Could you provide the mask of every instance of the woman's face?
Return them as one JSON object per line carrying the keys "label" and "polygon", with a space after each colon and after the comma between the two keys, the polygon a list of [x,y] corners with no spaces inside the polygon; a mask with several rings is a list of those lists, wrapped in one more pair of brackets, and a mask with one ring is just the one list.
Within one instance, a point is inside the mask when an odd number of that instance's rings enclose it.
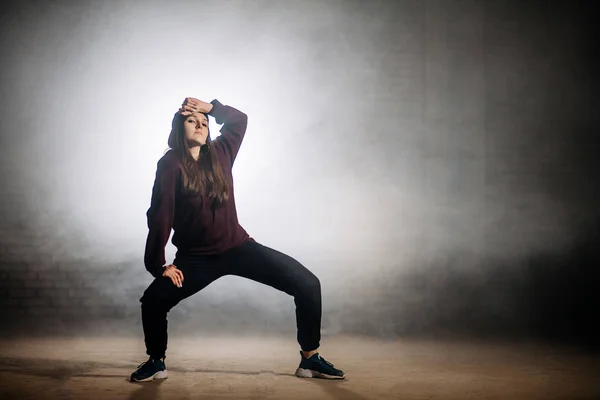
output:
{"label": "woman's face", "polygon": [[206,143],[208,135],[208,121],[203,113],[196,113],[186,117],[184,121],[184,133],[186,141],[189,147],[201,145],[207,144]]}

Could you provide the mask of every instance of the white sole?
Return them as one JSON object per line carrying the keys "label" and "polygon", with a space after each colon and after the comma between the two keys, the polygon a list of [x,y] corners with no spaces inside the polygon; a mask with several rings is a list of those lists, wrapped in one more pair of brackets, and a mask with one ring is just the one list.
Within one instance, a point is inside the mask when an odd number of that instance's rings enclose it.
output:
{"label": "white sole", "polygon": [[153,375],[147,378],[139,380],[134,380],[134,382],[145,382],[153,380],[166,379],[168,378],[168,374],[166,369],[162,371],[159,371]]}
{"label": "white sole", "polygon": [[330,375],[318,372],[318,371],[311,370],[307,369],[299,368],[296,371],[295,375],[298,377],[303,378],[310,378],[333,379],[345,379],[345,375],[341,376]]}

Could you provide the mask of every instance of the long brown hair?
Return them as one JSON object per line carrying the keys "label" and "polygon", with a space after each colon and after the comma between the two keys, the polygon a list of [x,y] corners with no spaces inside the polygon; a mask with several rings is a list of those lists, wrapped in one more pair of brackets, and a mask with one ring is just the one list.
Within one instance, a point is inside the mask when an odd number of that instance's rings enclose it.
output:
{"label": "long brown hair", "polygon": [[[184,135],[184,122],[188,117],[182,115],[178,112],[174,116],[172,124],[172,129],[168,141],[168,145],[177,154],[182,166],[182,181],[184,190],[191,194],[199,195],[201,194],[211,199],[215,208],[223,205],[229,198],[230,188],[230,184],[219,161],[218,156],[214,148],[210,135],[210,130],[205,145],[201,146],[201,150],[199,155],[198,160],[194,160],[187,146]],[[208,120],[208,115],[204,114]]]}

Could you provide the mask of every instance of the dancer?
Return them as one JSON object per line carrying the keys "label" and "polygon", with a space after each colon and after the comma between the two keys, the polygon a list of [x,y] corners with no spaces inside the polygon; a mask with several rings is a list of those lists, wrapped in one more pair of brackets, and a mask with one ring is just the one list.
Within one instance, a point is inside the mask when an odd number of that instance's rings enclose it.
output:
{"label": "dancer", "polygon": [[[165,362],[167,343],[167,313],[182,300],[196,293],[220,277],[227,275],[241,276],[272,287],[293,296],[296,305],[297,339],[301,349],[301,360],[295,376],[310,378],[344,379],[346,375],[318,354],[322,311],[320,280],[316,276],[292,257],[257,243],[239,224],[234,199],[232,167],[246,131],[247,116],[235,108],[221,104],[217,99],[209,103],[187,97],[174,117],[168,143],[170,149],[158,162],[147,219],[149,232],[147,237],[144,260],[146,268],[155,278],[140,298],[143,329],[148,360],[141,364],[130,376],[130,381],[145,381],[168,378]],[[166,265],[165,248],[171,233],[174,229],[172,242],[177,249],[173,264]],[[210,139],[208,116],[213,116],[221,128],[221,135],[214,141]]]}

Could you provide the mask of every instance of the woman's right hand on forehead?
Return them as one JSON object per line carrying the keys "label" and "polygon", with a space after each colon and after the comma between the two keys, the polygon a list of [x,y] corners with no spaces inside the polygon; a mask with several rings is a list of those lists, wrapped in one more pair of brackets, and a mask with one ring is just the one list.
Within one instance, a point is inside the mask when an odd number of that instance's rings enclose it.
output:
{"label": "woman's right hand on forehead", "polygon": [[192,114],[197,112],[208,113],[212,108],[212,104],[193,98],[189,97],[185,99],[180,108],[179,111],[183,116],[188,116]]}

